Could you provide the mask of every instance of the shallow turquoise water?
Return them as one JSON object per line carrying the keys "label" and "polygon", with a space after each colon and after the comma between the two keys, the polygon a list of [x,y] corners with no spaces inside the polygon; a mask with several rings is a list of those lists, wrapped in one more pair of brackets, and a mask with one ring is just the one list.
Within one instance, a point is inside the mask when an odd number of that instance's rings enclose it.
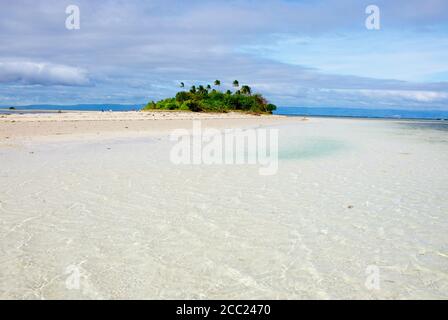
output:
{"label": "shallow turquoise water", "polygon": [[284,144],[280,144],[279,155],[279,159],[287,160],[300,159],[306,159],[324,157],[332,155],[336,153],[342,152],[343,150],[348,148],[347,144],[342,141],[334,139],[318,138],[308,138],[303,140],[290,141]]}

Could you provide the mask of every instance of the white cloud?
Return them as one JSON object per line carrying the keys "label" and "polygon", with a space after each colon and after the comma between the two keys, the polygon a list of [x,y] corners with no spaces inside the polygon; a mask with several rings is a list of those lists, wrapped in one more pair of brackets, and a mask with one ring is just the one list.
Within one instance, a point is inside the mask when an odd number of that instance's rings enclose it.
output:
{"label": "white cloud", "polygon": [[358,92],[365,96],[371,97],[386,98],[400,98],[405,99],[414,100],[418,102],[433,102],[442,101],[448,99],[448,93],[444,92],[428,91],[417,91],[395,90],[358,90]]}
{"label": "white cloud", "polygon": [[[133,1],[109,0],[99,1],[77,0],[81,13],[81,29],[73,32],[65,28],[65,7],[73,2],[68,0],[3,1],[0,13],[0,84],[0,94],[20,103],[143,103],[171,96],[178,90],[177,82],[182,81],[187,85],[209,83],[220,78],[224,88],[236,79],[268,97],[273,103],[283,106],[400,106],[412,108],[434,107],[447,109],[448,83],[445,76],[438,77],[437,83],[430,75],[435,72],[443,76],[447,70],[443,54],[446,50],[446,23],[448,15],[448,2],[443,0],[399,0],[393,1],[379,0],[374,3],[382,9],[384,29],[374,34],[364,29],[365,6],[372,3],[367,0],[323,0],[318,2],[281,0],[251,1],[238,0],[228,1],[137,0]],[[272,54],[265,54],[264,50],[283,52],[281,59]],[[427,32],[435,24],[441,26],[439,33]],[[359,33],[369,35],[368,39],[360,38]],[[380,38],[376,43],[369,40],[375,37]],[[313,61],[306,61],[306,56],[312,57]],[[273,41],[278,37],[286,42]],[[285,59],[286,54],[296,59]],[[425,76],[416,78],[413,73]]]}
{"label": "white cloud", "polygon": [[83,86],[89,85],[89,79],[87,75],[87,72],[81,69],[63,65],[59,65],[48,63],[40,63],[25,61],[15,61],[9,62],[0,62],[0,83],[18,83],[32,85],[44,85]]}

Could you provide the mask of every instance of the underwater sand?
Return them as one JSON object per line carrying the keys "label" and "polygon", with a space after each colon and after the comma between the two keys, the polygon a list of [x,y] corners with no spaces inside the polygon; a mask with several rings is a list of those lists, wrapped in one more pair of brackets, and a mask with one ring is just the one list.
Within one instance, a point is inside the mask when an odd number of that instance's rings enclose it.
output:
{"label": "underwater sand", "polygon": [[[167,136],[132,137],[120,134],[108,139],[31,141],[1,146],[0,154],[0,298],[5,299],[204,299],[448,299],[448,131],[428,123],[337,119],[311,119],[305,122],[298,120],[274,126],[280,130],[280,158],[278,174],[271,176],[260,176],[255,165],[212,166],[174,165],[169,162],[169,152],[172,145]],[[369,265],[379,269],[379,288],[369,288],[366,284]],[[73,278],[73,269],[80,273],[79,287],[67,286]]]}

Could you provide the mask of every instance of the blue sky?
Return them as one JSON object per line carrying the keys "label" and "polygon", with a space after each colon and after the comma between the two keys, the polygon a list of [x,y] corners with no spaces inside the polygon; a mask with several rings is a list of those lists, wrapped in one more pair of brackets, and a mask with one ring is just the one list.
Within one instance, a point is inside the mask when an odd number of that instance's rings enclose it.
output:
{"label": "blue sky", "polygon": [[[424,109],[448,110],[448,0],[396,0],[392,1],[334,0],[310,1],[262,0],[230,1],[168,0],[130,0],[78,1],[52,0],[16,1],[0,0],[0,105],[104,103],[142,103],[167,97],[177,92],[180,80],[188,85],[212,83],[216,79],[221,79],[225,90],[235,78],[266,95],[273,103],[283,106],[302,106]],[[365,26],[365,8],[371,4],[378,5],[381,15],[381,30],[368,30]],[[81,27],[78,31],[65,29],[66,7],[71,4],[79,5],[81,17]]]}

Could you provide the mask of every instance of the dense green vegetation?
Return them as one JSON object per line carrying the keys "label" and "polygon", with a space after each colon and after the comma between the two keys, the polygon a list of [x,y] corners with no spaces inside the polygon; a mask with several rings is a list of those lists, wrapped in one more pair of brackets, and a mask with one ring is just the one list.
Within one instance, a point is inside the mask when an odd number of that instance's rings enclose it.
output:
{"label": "dense green vegetation", "polygon": [[[142,110],[180,110],[198,112],[217,112],[240,111],[255,113],[271,113],[276,110],[276,106],[270,103],[260,94],[253,94],[251,88],[246,85],[240,87],[239,83],[236,79],[232,84],[236,89],[235,93],[229,90],[222,92],[214,88],[210,85],[205,86],[201,85],[197,86],[192,86],[189,91],[181,91],[177,93],[175,97],[166,99],[156,102],[149,102]],[[222,84],[216,79],[213,86],[218,87]],[[181,82],[179,87],[184,88],[185,84]]]}

